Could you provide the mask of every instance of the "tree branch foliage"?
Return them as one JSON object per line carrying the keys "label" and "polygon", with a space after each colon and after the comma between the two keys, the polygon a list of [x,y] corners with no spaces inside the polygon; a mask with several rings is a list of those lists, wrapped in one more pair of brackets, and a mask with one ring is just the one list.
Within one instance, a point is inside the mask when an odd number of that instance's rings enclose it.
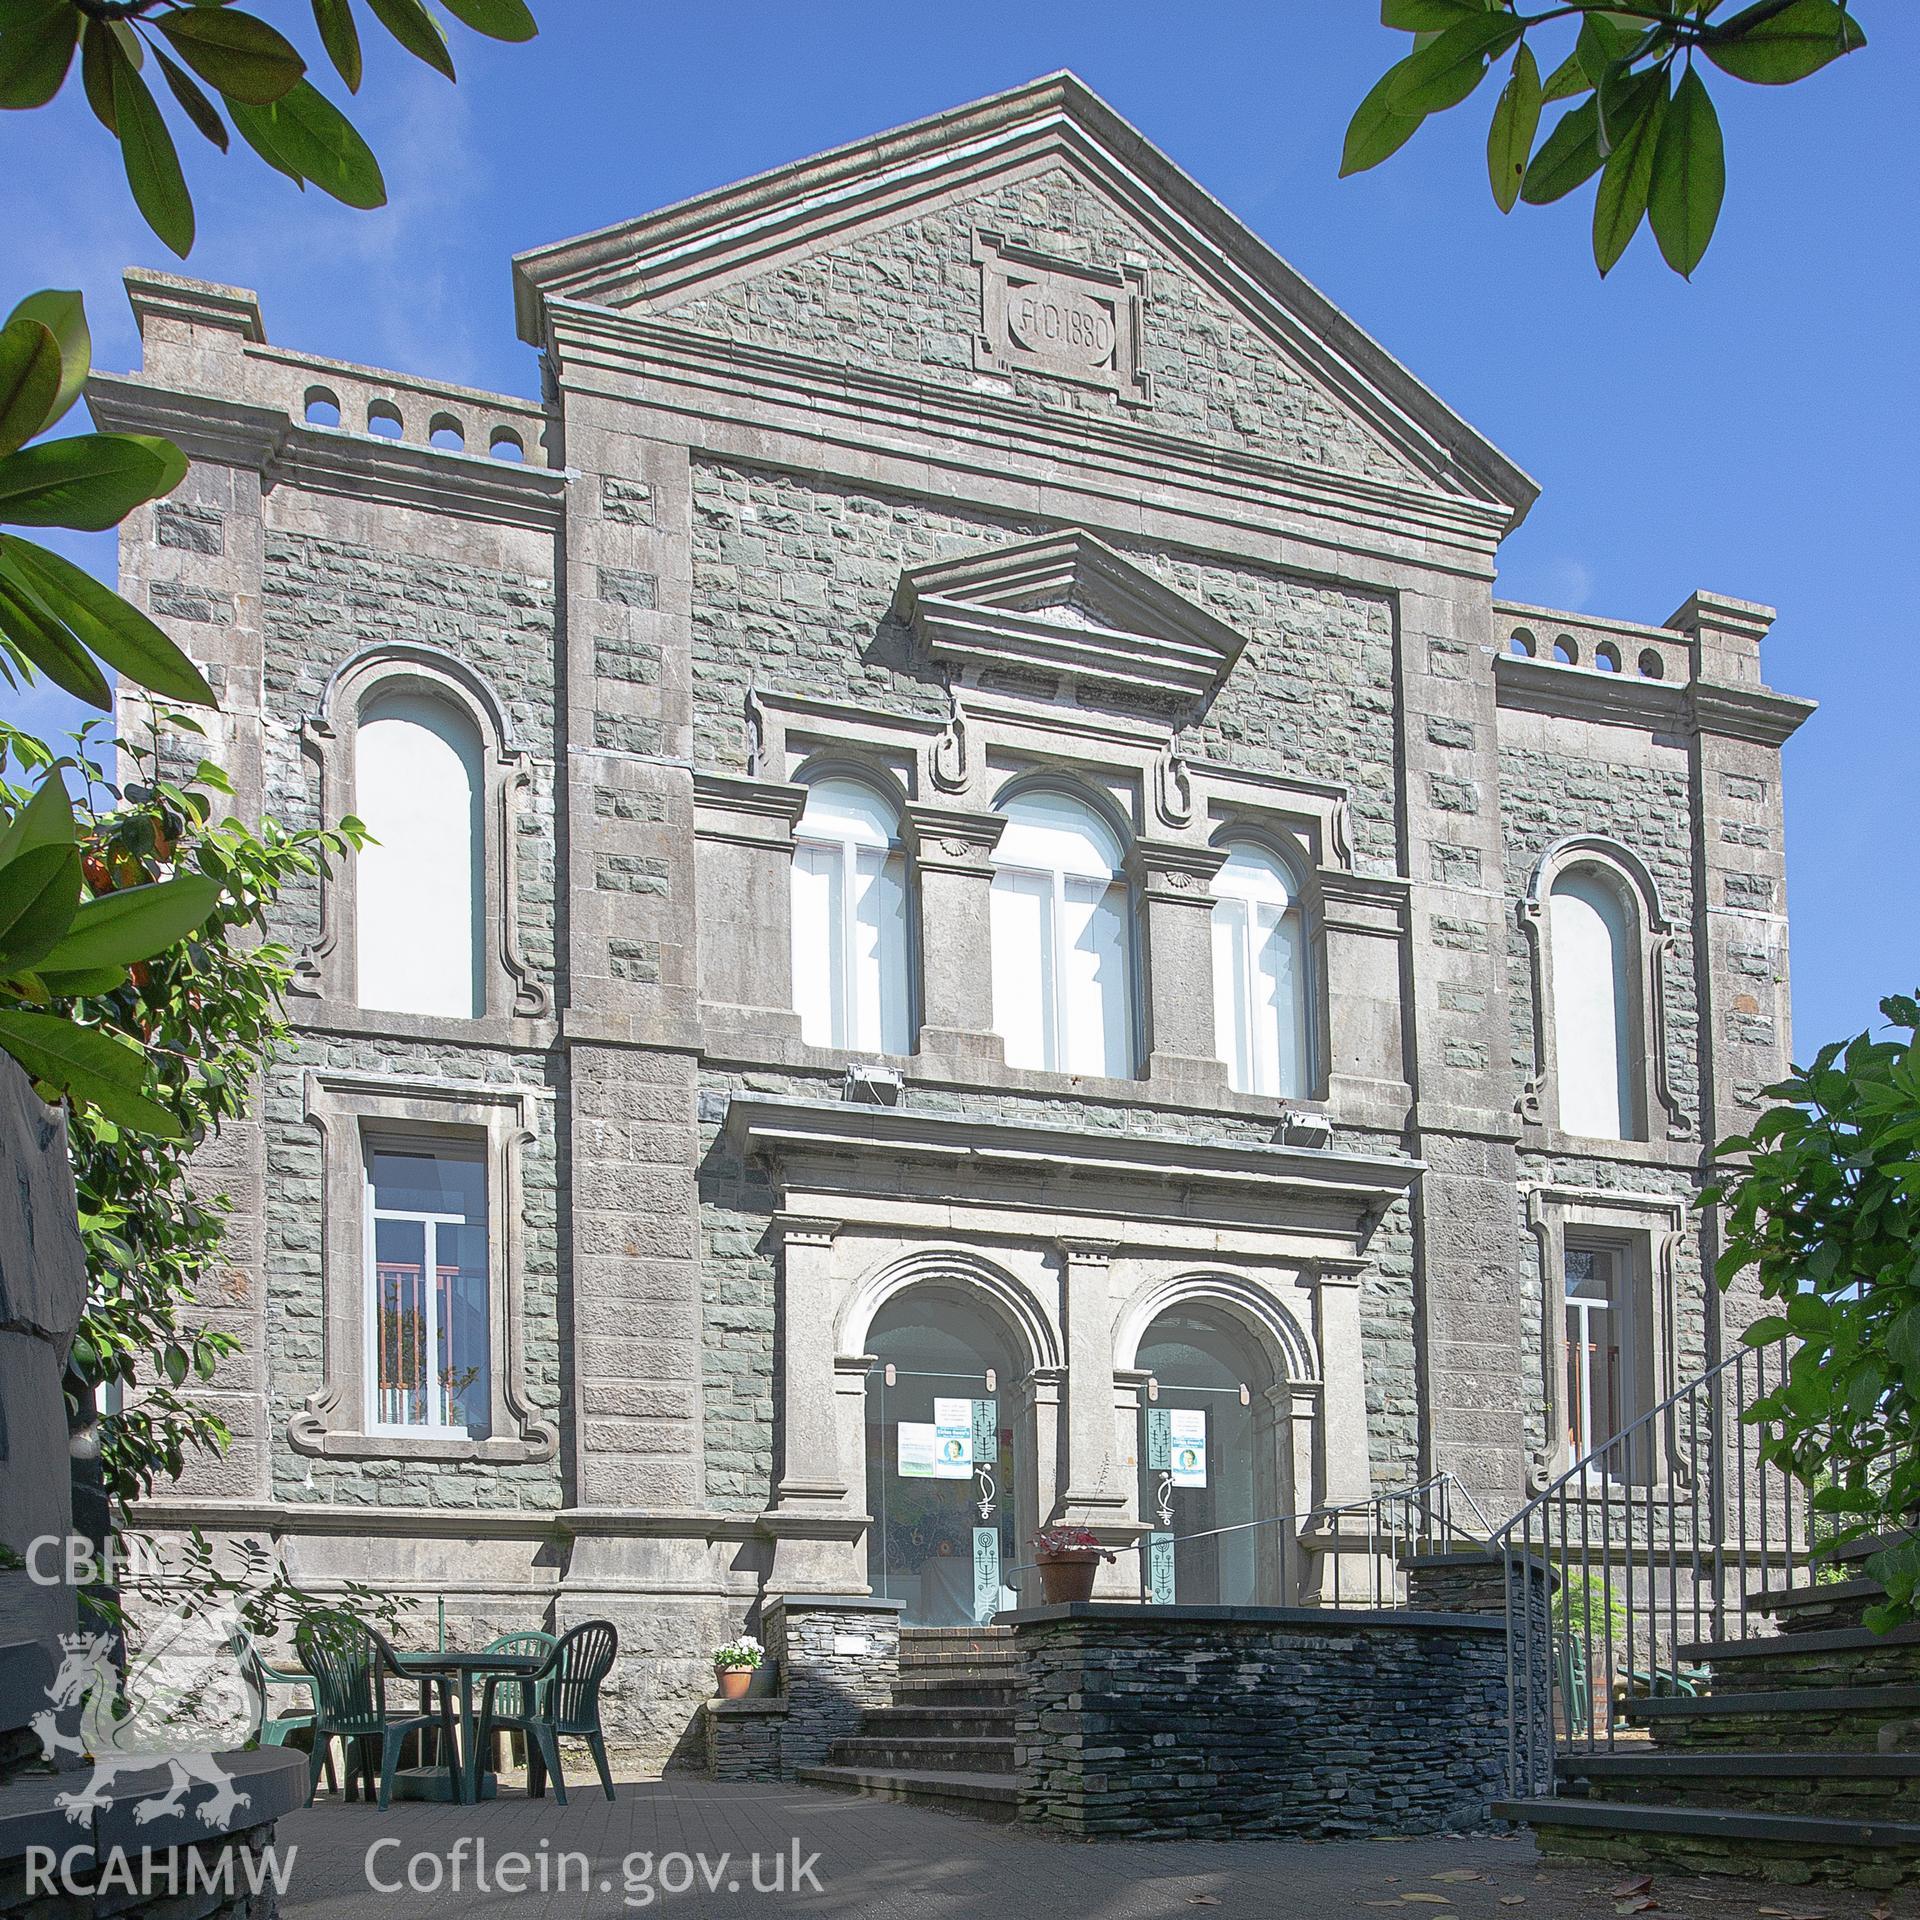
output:
{"label": "tree branch foliage", "polygon": [[[385,184],[376,158],[346,116],[309,81],[306,58],[274,25],[223,0],[0,0],[0,109],[33,109],[50,103],[77,64],[87,104],[120,148],[132,197],[151,229],[182,259],[194,244],[195,214],[174,138],[156,91],[156,80],[185,124],[224,153],[231,147],[229,125],[260,158],[303,188],[310,183],[351,207],[374,208],[386,204]],[[446,31],[421,0],[364,0],[373,18],[407,52],[452,80],[456,71]],[[364,66],[359,24],[351,0],[311,0],[313,18],[329,61],[350,94],[359,91]],[[498,41],[529,41],[538,30],[524,0],[441,0],[448,13],[469,29]]]}
{"label": "tree branch foliage", "polygon": [[[1408,141],[1430,115],[1460,105],[1510,52],[1513,56],[1488,129],[1487,158],[1492,195],[1502,212],[1563,199],[1598,175],[1591,232],[1595,262],[1604,277],[1647,221],[1670,268],[1690,278],[1711,241],[1726,190],[1726,163],[1722,128],[1701,64],[1753,85],[1791,85],[1865,44],[1865,33],[1840,0],[1759,0],[1731,11],[1724,0],[1653,0],[1626,6],[1581,0],[1528,12],[1515,0],[1382,0],[1382,24],[1413,35],[1413,49],[1384,75],[1357,109],[1345,137],[1341,176],[1376,167]],[[1571,48],[1543,76],[1535,44],[1554,28],[1575,30]],[[1544,110],[1563,101],[1569,104],[1541,140]]]}
{"label": "tree branch foliage", "polygon": [[[1869,1033],[1823,1048],[1812,1063],[1766,1091],[1775,1102],[1747,1134],[1727,1139],[1715,1152],[1720,1179],[1700,1197],[1726,1209],[1718,1277],[1724,1286],[1750,1271],[1763,1297],[1779,1307],[1746,1330],[1748,1345],[1793,1342],[1783,1383],[1746,1412],[1760,1428],[1764,1456],[1809,1487],[1823,1547],[1913,1526],[1920,1515],[1920,1057],[1912,1038],[1920,1022],[1920,997],[1899,994],[1880,1003],[1895,1036],[1877,1040]],[[1920,1543],[1904,1539],[1871,1557],[1867,1569],[1887,1590],[1887,1601],[1868,1616],[1881,1629],[1920,1619]]]}

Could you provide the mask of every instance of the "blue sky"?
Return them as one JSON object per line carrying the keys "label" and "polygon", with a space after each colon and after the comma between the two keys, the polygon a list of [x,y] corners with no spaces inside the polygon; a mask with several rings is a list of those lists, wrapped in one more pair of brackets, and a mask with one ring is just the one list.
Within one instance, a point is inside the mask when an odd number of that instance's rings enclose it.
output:
{"label": "blue sky", "polygon": [[[364,215],[294,188],[247,157],[190,152],[202,236],[186,271],[258,289],[270,338],[301,349],[532,395],[537,367],[513,335],[507,259],[514,250],[587,230],[1064,66],[1079,74],[1544,485],[1543,499],[1501,555],[1504,596],[1659,622],[1699,586],[1773,604],[1781,611],[1766,657],[1772,684],[1823,703],[1786,755],[1797,1056],[1870,1022],[1879,996],[1920,985],[1909,591],[1920,526],[1915,475],[1920,214],[1906,85],[1920,57],[1920,7],[1855,0],[1872,46],[1791,90],[1718,86],[1730,149],[1731,194],[1713,249],[1691,286],[1666,272],[1646,235],[1604,284],[1586,246],[1587,198],[1502,220],[1489,202],[1481,153],[1491,95],[1433,123],[1381,170],[1347,183],[1334,177],[1345,118],[1398,46],[1369,0],[1184,7],[1075,0],[914,8],[843,0],[671,8],[625,0],[532,0],[544,31],[531,47],[497,48],[460,33],[457,89],[382,42],[355,115],[386,167],[391,205]],[[174,265],[131,210],[111,143],[85,112],[75,83],[46,113],[0,115],[0,312],[34,285],[83,287],[104,368],[137,365],[137,343],[117,278],[125,264]],[[70,702],[0,695],[44,730],[68,724]],[[309,9],[286,0],[251,0],[300,39]],[[111,542],[69,549],[110,571]]]}

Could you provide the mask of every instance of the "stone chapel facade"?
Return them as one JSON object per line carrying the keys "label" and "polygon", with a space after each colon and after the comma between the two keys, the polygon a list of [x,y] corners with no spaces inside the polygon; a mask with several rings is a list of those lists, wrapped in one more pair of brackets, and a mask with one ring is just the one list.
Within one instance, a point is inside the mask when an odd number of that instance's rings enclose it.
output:
{"label": "stone chapel facade", "polygon": [[[608,1614],[622,1626],[629,1740],[665,1755],[710,1687],[706,1655],[773,1593],[887,1594],[917,1620],[966,1619],[1026,1592],[1031,1528],[1062,1515],[1127,1549],[1104,1577],[1115,1594],[1287,1602],[1329,1597],[1327,1509],[1452,1473],[1493,1521],[1717,1356],[1738,1313],[1710,1288],[1711,1232],[1688,1206],[1707,1142],[1740,1126],[1788,1057],[1780,745],[1810,709],[1764,684],[1765,607],[1697,592],[1661,627],[1501,603],[1496,550],[1536,497],[1533,483],[1076,80],[1061,75],[515,261],[519,327],[544,369],[540,403],[436,384],[273,346],[249,292],[133,272],[144,367],[91,388],[101,426],[168,434],[194,457],[188,481],[125,528],[122,583],[206,665],[223,701],[211,743],[249,813],[368,820],[380,844],[282,904],[299,1040],[206,1163],[235,1206],[213,1317],[246,1343],[216,1389],[236,1442],[149,1507],[152,1523],[273,1535],[309,1584],[354,1577],[447,1603],[462,1634]],[[1668,1472],[1656,1421],[1637,1472]]]}

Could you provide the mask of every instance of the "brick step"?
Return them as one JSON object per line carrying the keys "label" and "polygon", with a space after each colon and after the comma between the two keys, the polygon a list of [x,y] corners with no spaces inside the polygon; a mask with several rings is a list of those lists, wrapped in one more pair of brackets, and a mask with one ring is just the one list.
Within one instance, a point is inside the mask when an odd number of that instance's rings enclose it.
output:
{"label": "brick step", "polygon": [[1738,1641],[1697,1643],[1679,1648],[1682,1662],[1711,1667],[1713,1692],[1920,1684],[1920,1626],[1907,1626],[1881,1636],[1861,1626],[1765,1635]]}
{"label": "brick step", "polygon": [[932,1772],[1011,1773],[1014,1767],[1014,1743],[1010,1734],[1003,1736],[889,1736],[865,1733],[834,1740],[828,1756],[829,1764],[868,1770]]}
{"label": "brick step", "polygon": [[968,1654],[934,1655],[918,1653],[899,1660],[899,1672],[902,1677],[933,1680],[979,1676],[995,1683],[1015,1684],[1020,1680],[1021,1668],[1017,1656],[996,1654]]}
{"label": "brick step", "polygon": [[846,1791],[868,1797],[932,1807],[994,1821],[1011,1821],[1018,1812],[1018,1782],[1012,1774],[922,1771],[825,1765],[798,1769],[797,1778],[804,1783]]}
{"label": "brick step", "polygon": [[1013,1712],[1000,1706],[897,1705],[866,1709],[860,1718],[861,1735],[891,1739],[936,1739],[953,1737],[1011,1739],[1013,1730]]}
{"label": "brick step", "polygon": [[1839,1818],[1920,1821],[1920,1754],[1832,1751],[1642,1750],[1563,1754],[1558,1768],[1568,1795],[1613,1803],[1675,1805],[1718,1805],[1740,1810],[1826,1815]]}
{"label": "brick step", "polygon": [[1709,1746],[1750,1751],[1883,1750],[1883,1730],[1888,1736],[1887,1750],[1920,1750],[1920,1685],[1853,1687],[1815,1687],[1712,1693],[1698,1697],[1634,1697],[1619,1710],[1627,1721],[1646,1728],[1656,1746],[1665,1749]]}
{"label": "brick step", "polygon": [[924,1643],[948,1644],[955,1642],[970,1642],[984,1644],[1012,1643],[1013,1628],[986,1624],[948,1627],[904,1626],[900,1629],[900,1642],[903,1647]]}
{"label": "brick step", "polygon": [[1497,1815],[1531,1827],[1542,1854],[1552,1857],[1733,1874],[1789,1882],[1888,1887],[1920,1878],[1920,1822],[1791,1815],[1717,1806],[1651,1806],[1566,1798],[1496,1802]]}
{"label": "brick step", "polygon": [[967,1706],[993,1707],[1010,1714],[1018,1704],[1023,1689],[1017,1680],[963,1672],[928,1676],[903,1673],[893,1686],[894,1704],[932,1708]]}

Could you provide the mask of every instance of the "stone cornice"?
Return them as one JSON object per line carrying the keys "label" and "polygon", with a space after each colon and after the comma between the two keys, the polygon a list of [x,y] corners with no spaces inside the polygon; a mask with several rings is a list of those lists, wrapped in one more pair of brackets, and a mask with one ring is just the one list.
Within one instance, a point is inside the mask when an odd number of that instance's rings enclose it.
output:
{"label": "stone cornice", "polygon": [[561,471],[298,422],[279,409],[218,396],[171,389],[137,376],[95,375],[86,391],[95,422],[106,430],[158,433],[176,442],[196,461],[244,467],[259,472],[266,489],[283,483],[311,492],[554,532],[562,523],[568,474]]}
{"label": "stone cornice", "polygon": [[1042,410],[1016,398],[718,337],[625,313],[555,302],[548,311],[562,387],[633,399],[677,420],[688,442],[717,458],[838,470],[895,455],[924,482],[924,461],[937,456],[946,493],[968,472],[1000,482],[1016,475],[1113,497],[1134,518],[1144,491],[1180,512],[1269,531],[1279,522],[1297,521],[1301,537],[1341,552],[1361,549],[1403,559],[1414,546],[1433,565],[1490,578],[1492,551],[1509,527],[1507,510],[1475,499],[1385,482],[1184,439],[1133,420]]}
{"label": "stone cornice", "polygon": [[1777,749],[1817,710],[1817,702],[1768,690],[1698,682],[1691,689],[1690,710],[1695,730],[1703,734],[1739,739]]}
{"label": "stone cornice", "polygon": [[1655,732],[1729,737],[1777,748],[1816,710],[1818,703],[1766,689],[1702,682],[1657,681],[1509,655],[1496,655],[1494,666],[1498,703],[1503,707]]}
{"label": "stone cornice", "polygon": [[737,1151],[773,1162],[791,1181],[809,1186],[898,1193],[903,1167],[918,1162],[936,1167],[939,1190],[953,1196],[956,1169],[974,1170],[994,1207],[1077,1208],[1099,1216],[1107,1232],[1125,1220],[1199,1219],[1221,1209],[1362,1244],[1375,1221],[1425,1170],[1413,1159],[1264,1144],[1186,1141],[1165,1136],[1093,1132],[1075,1128],[740,1093],[730,1098],[725,1129]]}
{"label": "stone cornice", "polygon": [[1228,849],[1174,841],[1137,838],[1131,846],[1131,856],[1137,867],[1147,893],[1212,907],[1210,883],[1228,858]]}
{"label": "stone cornice", "polygon": [[758,844],[770,838],[790,839],[792,828],[804,811],[809,791],[802,784],[761,780],[737,774],[696,769],[693,775],[696,834],[699,838]]}
{"label": "stone cornice", "polygon": [[917,864],[925,870],[974,872],[987,870],[990,855],[1007,826],[1006,815],[993,811],[977,811],[921,801],[909,803],[904,810]]}

